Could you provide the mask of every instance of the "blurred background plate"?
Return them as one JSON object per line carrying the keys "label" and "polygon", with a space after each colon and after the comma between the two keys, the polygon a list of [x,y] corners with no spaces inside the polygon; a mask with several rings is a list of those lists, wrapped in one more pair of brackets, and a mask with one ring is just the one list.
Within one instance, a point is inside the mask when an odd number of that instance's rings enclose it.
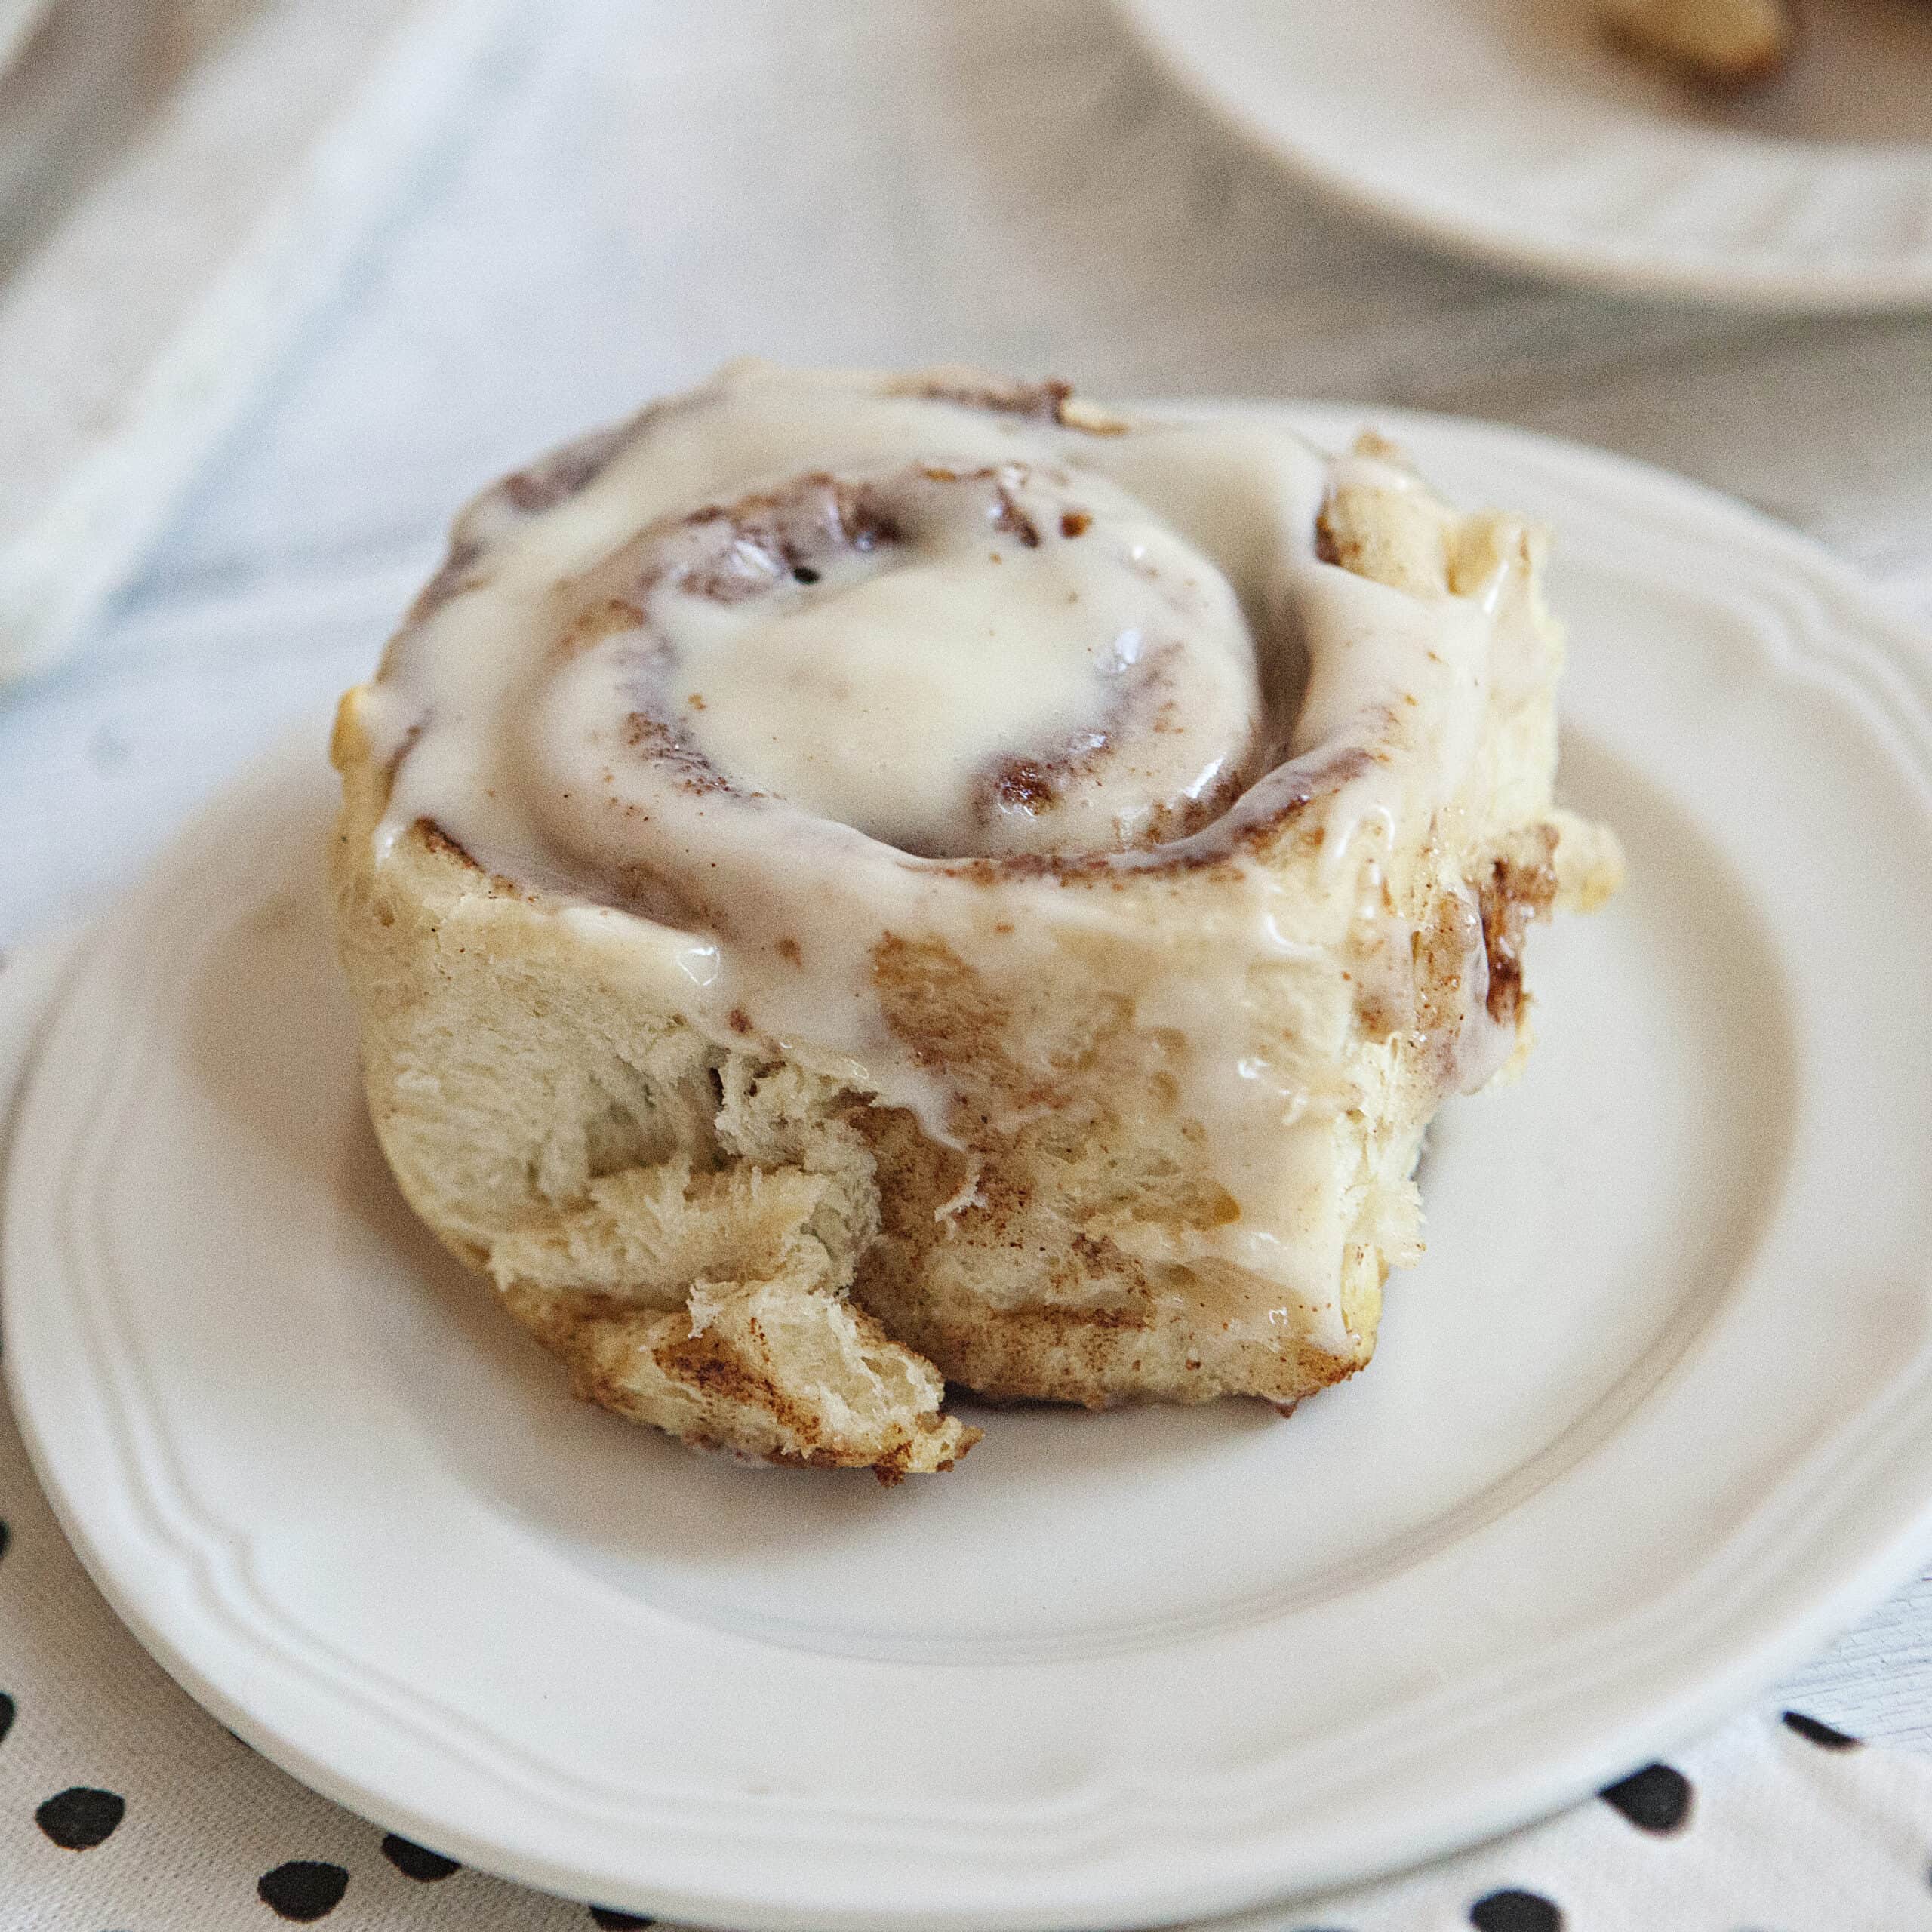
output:
{"label": "blurred background plate", "polygon": [[1158,61],[1271,150],[1349,204],[1435,242],[1505,265],[1631,294],[1688,297],[1794,312],[1847,312],[1932,306],[1932,10],[1918,0],[1815,0],[1789,74],[1747,96],[1714,97],[1652,70],[1606,43],[1586,0],[1359,0],[1345,8],[1306,0],[1118,0],[1122,11]]}

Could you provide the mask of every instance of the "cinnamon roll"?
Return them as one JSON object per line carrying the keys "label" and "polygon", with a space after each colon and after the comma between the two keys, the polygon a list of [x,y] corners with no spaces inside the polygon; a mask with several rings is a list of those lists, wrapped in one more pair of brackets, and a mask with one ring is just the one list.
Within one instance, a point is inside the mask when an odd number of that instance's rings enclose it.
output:
{"label": "cinnamon roll", "polygon": [[1796,37],[1797,14],[1789,0],[1597,0],[1598,15],[1611,38],[1632,52],[1709,89],[1741,89],[1771,78],[1787,65]]}
{"label": "cinnamon roll", "polygon": [[1369,1360],[1386,1271],[1418,1253],[1417,1153],[1438,1103],[1515,1069],[1528,1046],[1524,930],[1555,906],[1594,903],[1618,878],[1614,839],[1552,805],[1560,636],[1540,593],[1540,537],[1514,517],[1455,513],[1384,443],[1331,458],[1267,418],[1117,416],[1046,385],[946,371],[894,378],[743,365],[504,481],[472,503],[373,681],[344,698],[333,744],[345,792],[334,867],[341,952],[360,1015],[370,1114],[403,1191],[427,1223],[572,1370],[582,1394],[696,1444],[774,1461],[873,1467],[884,1478],[949,1468],[978,1435],[943,1409],[948,1381],[998,1398],[1296,1401]]}

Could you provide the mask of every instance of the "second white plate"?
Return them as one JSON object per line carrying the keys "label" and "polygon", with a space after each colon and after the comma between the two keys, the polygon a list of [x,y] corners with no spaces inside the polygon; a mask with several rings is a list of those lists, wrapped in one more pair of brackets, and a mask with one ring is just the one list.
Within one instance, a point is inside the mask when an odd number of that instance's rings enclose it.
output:
{"label": "second white plate", "polygon": [[[1564,789],[1623,832],[1633,876],[1621,903],[1533,942],[1542,1043],[1521,1085],[1446,1113],[1426,1174],[1431,1254],[1395,1281],[1371,1370],[1282,1420],[1259,1404],[1108,1415],[1004,1411],[957,1472],[884,1493],[866,1478],[706,1463],[569,1398],[559,1372],[430,1241],[397,1198],[367,1128],[317,881],[332,791],[316,736],[213,808],[100,940],[54,1023],[17,1123],[6,1211],[5,1362],[23,1429],[63,1522],[118,1609],[191,1691],[296,1775],[414,1840],[543,1887],[681,1920],[752,1928],[1121,1927],[1232,1908],[1362,1876],[1500,1830],[1586,1792],[1718,1717],[1903,1579],[1932,1531],[1932,1037],[1921,1023],[1932,949],[1932,685],[1923,657],[1822,553],[1737,507],[1639,467],[1517,433],[1374,411],[1458,497],[1528,507],[1561,532],[1555,595],[1574,630]],[[1337,441],[1365,412],[1320,408],[1293,417]]]}
{"label": "second white plate", "polygon": [[1158,60],[1272,150],[1349,203],[1434,242],[1499,263],[1632,294],[1683,296],[1782,310],[1848,311],[1932,305],[1932,14],[1918,0],[1817,0],[1788,77],[1759,93],[1727,101],[1703,94],[1609,47],[1584,0],[1118,0],[1123,12]]}

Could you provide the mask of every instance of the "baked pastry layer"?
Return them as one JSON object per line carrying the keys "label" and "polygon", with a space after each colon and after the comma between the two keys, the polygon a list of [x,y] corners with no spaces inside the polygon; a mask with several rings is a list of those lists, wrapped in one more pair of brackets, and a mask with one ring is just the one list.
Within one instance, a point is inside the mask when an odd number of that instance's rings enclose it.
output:
{"label": "baked pastry layer", "polygon": [[1552,806],[1559,635],[1541,602],[1540,539],[1516,518],[1454,513],[1374,438],[1332,460],[1266,420],[1143,421],[1094,410],[1064,390],[943,373],[897,379],[744,366],[505,481],[472,505],[376,680],[344,698],[334,745],[345,789],[334,869],[343,958],[361,1019],[371,1118],[411,1204],[604,1404],[693,1441],[768,1460],[872,1466],[887,1478],[949,1467],[977,1435],[943,1411],[946,1380],[997,1398],[1297,1400],[1369,1359],[1386,1271],[1419,1251],[1414,1162],[1439,1102],[1516,1066],[1529,1041],[1521,951],[1527,921],[1614,888],[1615,842]]}

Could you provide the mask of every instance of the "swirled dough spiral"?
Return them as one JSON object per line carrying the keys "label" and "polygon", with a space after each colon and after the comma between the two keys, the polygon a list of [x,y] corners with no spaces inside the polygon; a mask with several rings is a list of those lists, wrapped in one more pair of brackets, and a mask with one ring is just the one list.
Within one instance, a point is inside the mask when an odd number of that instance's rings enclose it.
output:
{"label": "swirled dough spiral", "polygon": [[362,1017],[371,1111],[394,1170],[423,1217],[574,1369],[585,1393],[689,1439],[770,1459],[868,1464],[887,1475],[949,1466],[975,1434],[942,1411],[943,1377],[998,1397],[1296,1399],[1368,1359],[1386,1267],[1416,1251],[1415,1156],[1439,1101],[1492,1078],[1527,1046],[1522,929],[1560,896],[1589,900],[1615,883],[1614,841],[1552,808],[1558,636],[1538,590],[1538,540],[1515,518],[1454,514],[1384,445],[1331,459],[1266,418],[1126,419],[1078,403],[1066,389],[944,372],[896,379],[744,366],[503,482],[472,506],[375,680],[346,699],[335,742],[346,799],[336,869],[343,955]]}

